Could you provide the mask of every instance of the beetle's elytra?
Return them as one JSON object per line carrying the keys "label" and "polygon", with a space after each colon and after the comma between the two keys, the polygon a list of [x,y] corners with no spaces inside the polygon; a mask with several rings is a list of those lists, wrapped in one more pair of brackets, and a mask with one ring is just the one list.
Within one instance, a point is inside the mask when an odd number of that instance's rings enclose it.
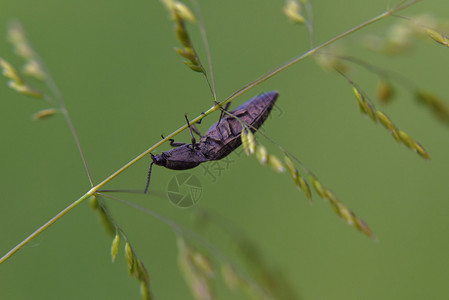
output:
{"label": "beetle's elytra", "polygon": [[150,166],[145,193],[148,189],[152,166],[154,164],[175,170],[184,170],[193,168],[204,162],[214,160],[219,160],[227,156],[241,145],[241,137],[242,127],[239,121],[233,117],[234,115],[249,126],[253,132],[262,125],[269,115],[278,97],[278,92],[272,91],[257,96],[244,103],[231,112],[232,116],[227,114],[223,116],[221,120],[211,126],[207,132],[201,138],[197,144],[192,135],[192,143],[184,144],[158,155],[151,155],[153,161]]}

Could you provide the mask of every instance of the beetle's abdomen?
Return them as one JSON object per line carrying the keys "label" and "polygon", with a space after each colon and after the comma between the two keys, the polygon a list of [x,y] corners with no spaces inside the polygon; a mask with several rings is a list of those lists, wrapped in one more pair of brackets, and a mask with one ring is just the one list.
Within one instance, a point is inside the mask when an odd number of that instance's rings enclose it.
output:
{"label": "beetle's abdomen", "polygon": [[[210,160],[218,160],[225,157],[241,145],[241,135],[242,127],[239,120],[229,115],[225,114],[221,121],[214,124],[200,140],[200,147],[205,156]],[[252,126],[257,130],[262,125],[269,115],[278,96],[278,92],[272,91],[255,97],[244,103],[236,109],[230,112],[232,114],[247,124]],[[255,130],[251,129],[254,133]]]}

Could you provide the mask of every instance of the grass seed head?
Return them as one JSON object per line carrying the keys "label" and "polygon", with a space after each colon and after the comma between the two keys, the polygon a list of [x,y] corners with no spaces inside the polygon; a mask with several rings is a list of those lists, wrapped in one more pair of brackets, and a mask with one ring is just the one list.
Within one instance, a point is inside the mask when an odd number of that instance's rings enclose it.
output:
{"label": "grass seed head", "polygon": [[40,111],[34,114],[32,118],[34,120],[40,120],[48,118],[54,115],[58,112],[58,110],[53,108],[49,108]]}

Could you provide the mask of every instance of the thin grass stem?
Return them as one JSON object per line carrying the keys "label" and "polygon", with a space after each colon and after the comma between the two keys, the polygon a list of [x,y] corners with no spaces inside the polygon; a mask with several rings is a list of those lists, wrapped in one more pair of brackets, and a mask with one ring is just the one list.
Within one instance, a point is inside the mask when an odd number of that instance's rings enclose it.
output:
{"label": "thin grass stem", "polygon": [[207,80],[214,98],[214,100],[216,103],[218,99],[217,96],[216,87],[214,74],[211,53],[210,48],[207,36],[206,29],[204,25],[204,18],[201,11],[201,8],[197,0],[191,0],[191,1],[195,7],[196,13],[197,11],[198,21],[199,27],[204,46],[206,53],[207,58],[210,77],[210,81],[206,79]]}
{"label": "thin grass stem", "polygon": [[92,188],[94,186],[89,168],[77,133],[67,109],[64,98],[60,90],[56,84],[53,78],[44,63],[40,56],[36,53],[36,59],[38,63],[41,67],[45,74],[45,81],[47,85],[53,94],[58,104],[71,133],[74,139],[80,155],[87,175]]}

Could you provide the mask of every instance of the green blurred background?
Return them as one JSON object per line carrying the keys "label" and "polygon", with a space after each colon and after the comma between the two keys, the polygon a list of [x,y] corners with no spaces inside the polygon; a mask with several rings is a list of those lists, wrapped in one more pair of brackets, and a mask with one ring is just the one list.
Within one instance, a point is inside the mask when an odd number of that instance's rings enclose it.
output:
{"label": "green blurred background", "polygon": [[[264,91],[279,90],[278,106],[283,112],[273,116],[264,127],[266,133],[296,155],[353,210],[369,224],[380,240],[375,243],[342,222],[327,203],[316,197],[312,206],[294,186],[287,174],[277,174],[262,166],[252,157],[231,155],[232,162],[215,181],[200,168],[189,171],[200,179],[202,187],[201,207],[216,212],[247,234],[258,247],[267,264],[283,274],[301,299],[449,299],[449,205],[448,201],[449,129],[415,102],[410,92],[400,88],[396,102],[383,109],[399,127],[421,142],[433,157],[430,163],[395,142],[385,130],[360,114],[349,85],[334,73],[323,72],[312,60],[306,60],[254,89],[235,101],[240,103]],[[20,60],[14,56],[6,39],[6,23],[15,17],[22,22],[33,44],[43,58],[65,97],[95,182],[100,181],[159,140],[160,133],[168,134],[184,123],[184,112],[193,117],[212,106],[211,96],[202,76],[189,71],[172,48],[178,46],[165,10],[159,1],[109,1],[3,0],[0,11],[0,55],[18,66]],[[30,115],[48,106],[38,100],[22,97],[6,87],[6,79],[0,81],[2,152],[0,218],[0,250],[2,255],[42,224],[89,189],[89,184],[72,138],[61,115],[43,122],[31,122]],[[138,282],[128,276],[121,251],[115,264],[110,264],[110,239],[95,214],[86,202],[66,216],[0,267],[0,299],[139,299]],[[308,49],[308,39],[305,29],[290,24],[281,12],[285,1],[201,1],[214,64],[218,93],[221,98]],[[127,233],[137,253],[149,269],[153,293],[158,299],[193,299],[178,269],[175,235],[168,227],[143,212],[113,201],[107,201],[113,215]],[[382,34],[395,20],[389,18],[347,38],[349,53],[406,75],[415,82],[449,100],[447,89],[449,50],[432,42],[417,44],[413,52],[390,59],[362,49],[358,42],[368,33]],[[322,42],[383,11],[388,1],[343,0],[314,2],[316,41]],[[145,206],[189,228],[193,210],[175,208],[167,200],[156,197],[121,194],[120,198]],[[149,159],[145,159],[109,184],[106,188],[144,188]],[[447,17],[449,2],[441,0],[422,2],[407,10],[404,15],[430,13],[438,18]],[[235,248],[224,233],[214,226],[202,233],[232,258],[236,257]],[[162,192],[176,171],[154,167],[151,190]],[[374,93],[377,77],[355,67],[351,76],[368,91]],[[243,293],[229,293],[217,275],[217,299],[244,299]],[[204,55],[196,28],[190,28],[200,54]],[[219,116],[206,118],[200,129],[203,133]],[[261,139],[272,153],[280,154],[268,141]],[[177,139],[189,141],[188,133],[184,133]]]}

